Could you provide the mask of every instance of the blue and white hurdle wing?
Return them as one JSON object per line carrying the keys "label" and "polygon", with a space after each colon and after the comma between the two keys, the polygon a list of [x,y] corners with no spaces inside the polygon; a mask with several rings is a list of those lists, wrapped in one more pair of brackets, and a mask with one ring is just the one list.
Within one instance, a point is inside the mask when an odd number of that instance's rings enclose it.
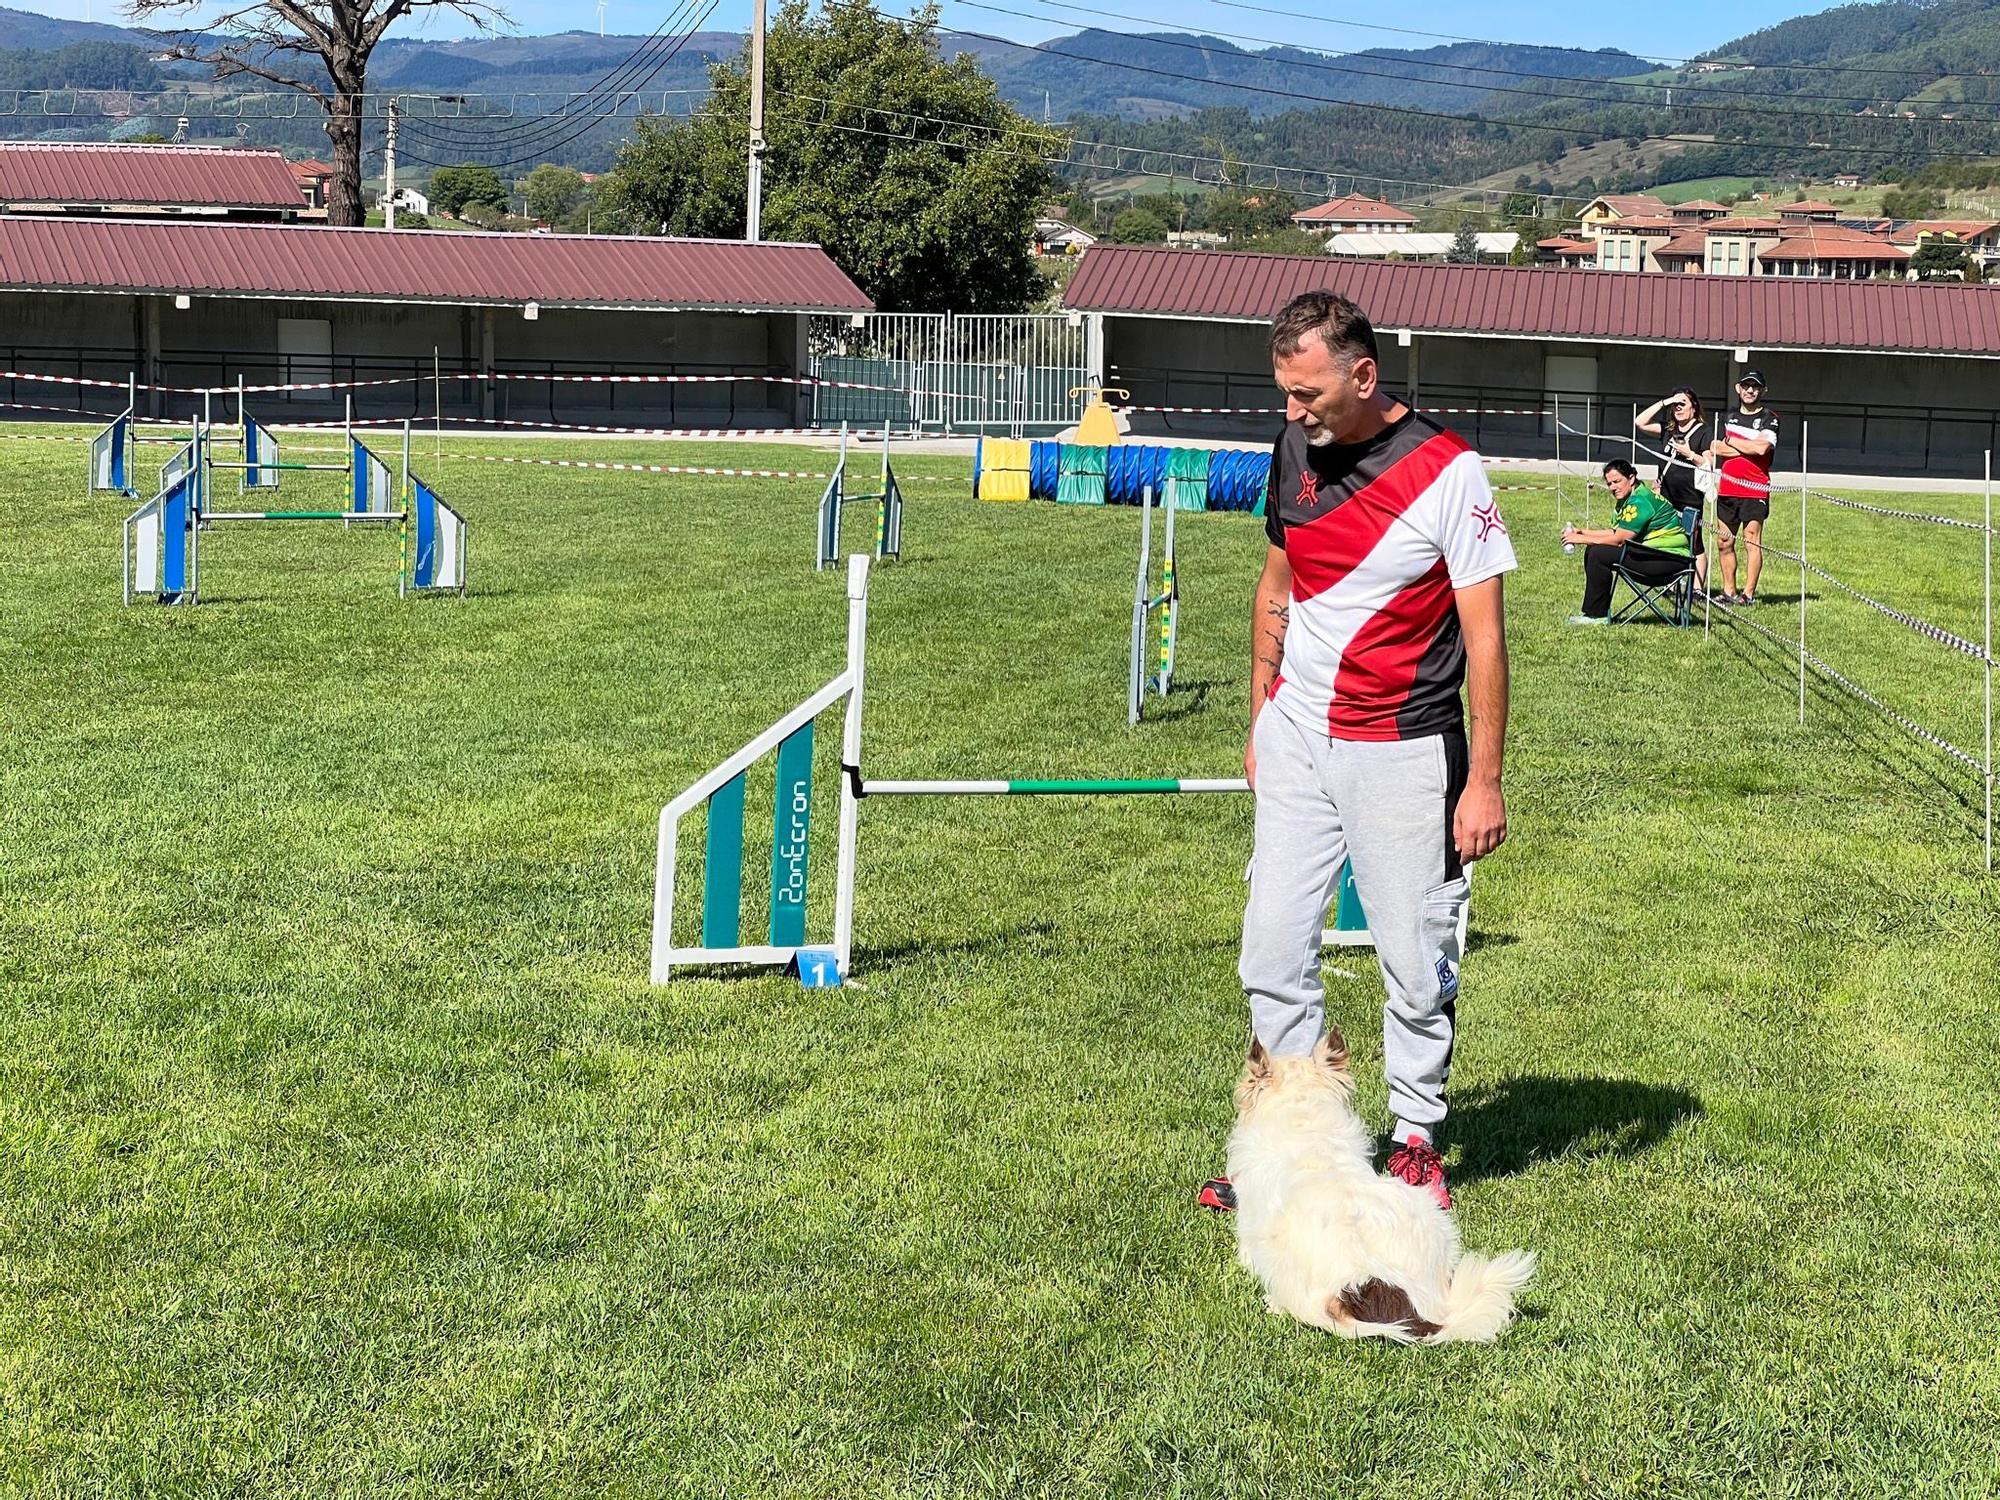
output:
{"label": "blue and white hurdle wing", "polygon": [[242,489],[278,488],[280,473],[277,467],[281,462],[277,436],[246,413],[242,417],[243,466],[240,480]]}
{"label": "blue and white hurdle wing", "polygon": [[399,499],[390,469],[386,463],[358,440],[351,439],[352,496],[351,519],[393,519],[400,509]]}
{"label": "blue and white hurdle wing", "polygon": [[107,491],[129,493],[128,458],[130,415],[128,411],[114,419],[109,425],[93,436],[90,449],[90,475],[89,488],[93,491]]}
{"label": "blue and white hurdle wing", "polygon": [[402,592],[466,592],[467,528],[464,518],[442,499],[420,478],[410,475],[410,507],[414,514],[415,528],[414,549],[410,554]]}
{"label": "blue and white hurdle wing", "polygon": [[135,597],[148,596],[163,604],[196,603],[198,595],[198,473],[191,471],[182,473],[126,518],[124,529],[125,574],[124,603],[131,604]]}

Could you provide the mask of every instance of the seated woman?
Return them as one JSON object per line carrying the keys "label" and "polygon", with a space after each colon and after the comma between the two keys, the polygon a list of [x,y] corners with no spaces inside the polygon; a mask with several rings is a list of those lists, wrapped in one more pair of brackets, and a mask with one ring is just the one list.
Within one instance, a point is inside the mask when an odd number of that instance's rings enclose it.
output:
{"label": "seated woman", "polygon": [[1602,471],[1605,483],[1618,507],[1616,523],[1610,528],[1588,529],[1567,525],[1561,538],[1566,545],[1584,544],[1586,585],[1581,613],[1568,618],[1574,626],[1607,624],[1614,586],[1613,567],[1622,559],[1625,570],[1642,581],[1666,584],[1690,566],[1689,537],[1679,511],[1640,481],[1632,464],[1621,459],[1608,462]]}

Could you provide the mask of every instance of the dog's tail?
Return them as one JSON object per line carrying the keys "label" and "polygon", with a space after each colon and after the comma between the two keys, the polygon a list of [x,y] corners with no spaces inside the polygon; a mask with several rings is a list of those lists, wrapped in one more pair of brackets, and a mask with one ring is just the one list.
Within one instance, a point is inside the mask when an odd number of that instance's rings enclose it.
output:
{"label": "dog's tail", "polygon": [[1429,1342],[1465,1341],[1492,1342],[1514,1319],[1513,1295],[1533,1277],[1537,1260],[1532,1252],[1516,1250],[1489,1258],[1468,1253],[1455,1266],[1436,1332],[1430,1335]]}

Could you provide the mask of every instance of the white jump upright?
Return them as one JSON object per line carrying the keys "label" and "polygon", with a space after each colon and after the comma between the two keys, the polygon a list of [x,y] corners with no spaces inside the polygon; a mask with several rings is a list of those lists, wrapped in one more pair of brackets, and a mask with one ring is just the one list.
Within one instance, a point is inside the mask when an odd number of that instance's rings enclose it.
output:
{"label": "white jump upright", "polygon": [[[868,780],[862,774],[862,729],[866,679],[868,556],[854,555],[847,562],[848,633],[846,666],[840,673],[665,805],[659,814],[650,970],[652,983],[666,983],[676,968],[691,966],[797,966],[802,979],[811,984],[840,983],[852,972],[860,802],[867,797],[1040,796],[1248,793],[1245,779],[1130,778],[1022,780]],[[846,700],[840,758],[839,831],[832,940],[819,946],[807,941],[806,898],[810,846],[813,725],[820,714]],[[746,945],[741,936],[745,784],[750,768],[776,751],[768,942]],[[699,807],[707,808],[699,942],[687,946],[674,942],[679,822]],[[1349,875],[1344,871],[1325,942],[1350,946],[1370,943]]]}
{"label": "white jump upright", "polygon": [[[1170,692],[1177,651],[1178,605],[1175,534],[1177,506],[1166,504],[1161,590],[1157,595],[1152,592],[1152,522],[1154,495],[1151,485],[1143,487],[1141,540],[1132,616],[1128,692],[1128,723],[1137,726],[1147,695],[1165,696]],[[1160,615],[1159,648],[1156,668],[1149,669],[1146,663],[1150,620],[1156,610]]]}

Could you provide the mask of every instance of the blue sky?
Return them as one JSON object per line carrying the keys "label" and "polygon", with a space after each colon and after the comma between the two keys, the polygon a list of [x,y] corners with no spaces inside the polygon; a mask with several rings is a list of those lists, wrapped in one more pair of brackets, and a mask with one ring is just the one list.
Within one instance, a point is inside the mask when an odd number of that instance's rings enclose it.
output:
{"label": "blue sky", "polygon": [[[1279,2],[1269,6],[1283,15],[1233,8],[1205,0],[1106,0],[1106,9],[1153,18],[1151,26],[1105,18],[1106,29],[1198,31],[1213,35],[1267,37],[1333,51],[1384,45],[1418,48],[1432,44],[1425,39],[1339,24],[1337,18],[1507,41],[1582,47],[1622,46],[1646,55],[1689,55],[1759,27],[1826,8],[1830,0],[1789,0],[1754,8],[1719,0],[1682,0],[1669,8],[1603,4],[1596,0],[1548,0],[1533,6],[1498,7],[1475,0],[1431,0],[1422,8],[1367,6],[1351,2],[1327,7],[1325,16],[1309,16]],[[1065,0],[1076,8],[1061,9],[1037,0],[992,0],[1011,9],[1035,14],[1032,20],[948,3],[943,10],[947,26],[1037,42],[1087,25],[1084,0]],[[595,28],[596,0],[503,0],[519,31],[530,33]],[[644,35],[675,11],[671,3],[607,0],[606,30]],[[118,23],[127,18],[113,0],[7,0],[15,7],[54,15]],[[745,29],[751,12],[750,0],[720,0],[706,29]],[[457,35],[469,29],[456,17],[438,16],[419,27],[403,26],[397,34]],[[877,0],[887,12],[911,9],[910,0]]]}

